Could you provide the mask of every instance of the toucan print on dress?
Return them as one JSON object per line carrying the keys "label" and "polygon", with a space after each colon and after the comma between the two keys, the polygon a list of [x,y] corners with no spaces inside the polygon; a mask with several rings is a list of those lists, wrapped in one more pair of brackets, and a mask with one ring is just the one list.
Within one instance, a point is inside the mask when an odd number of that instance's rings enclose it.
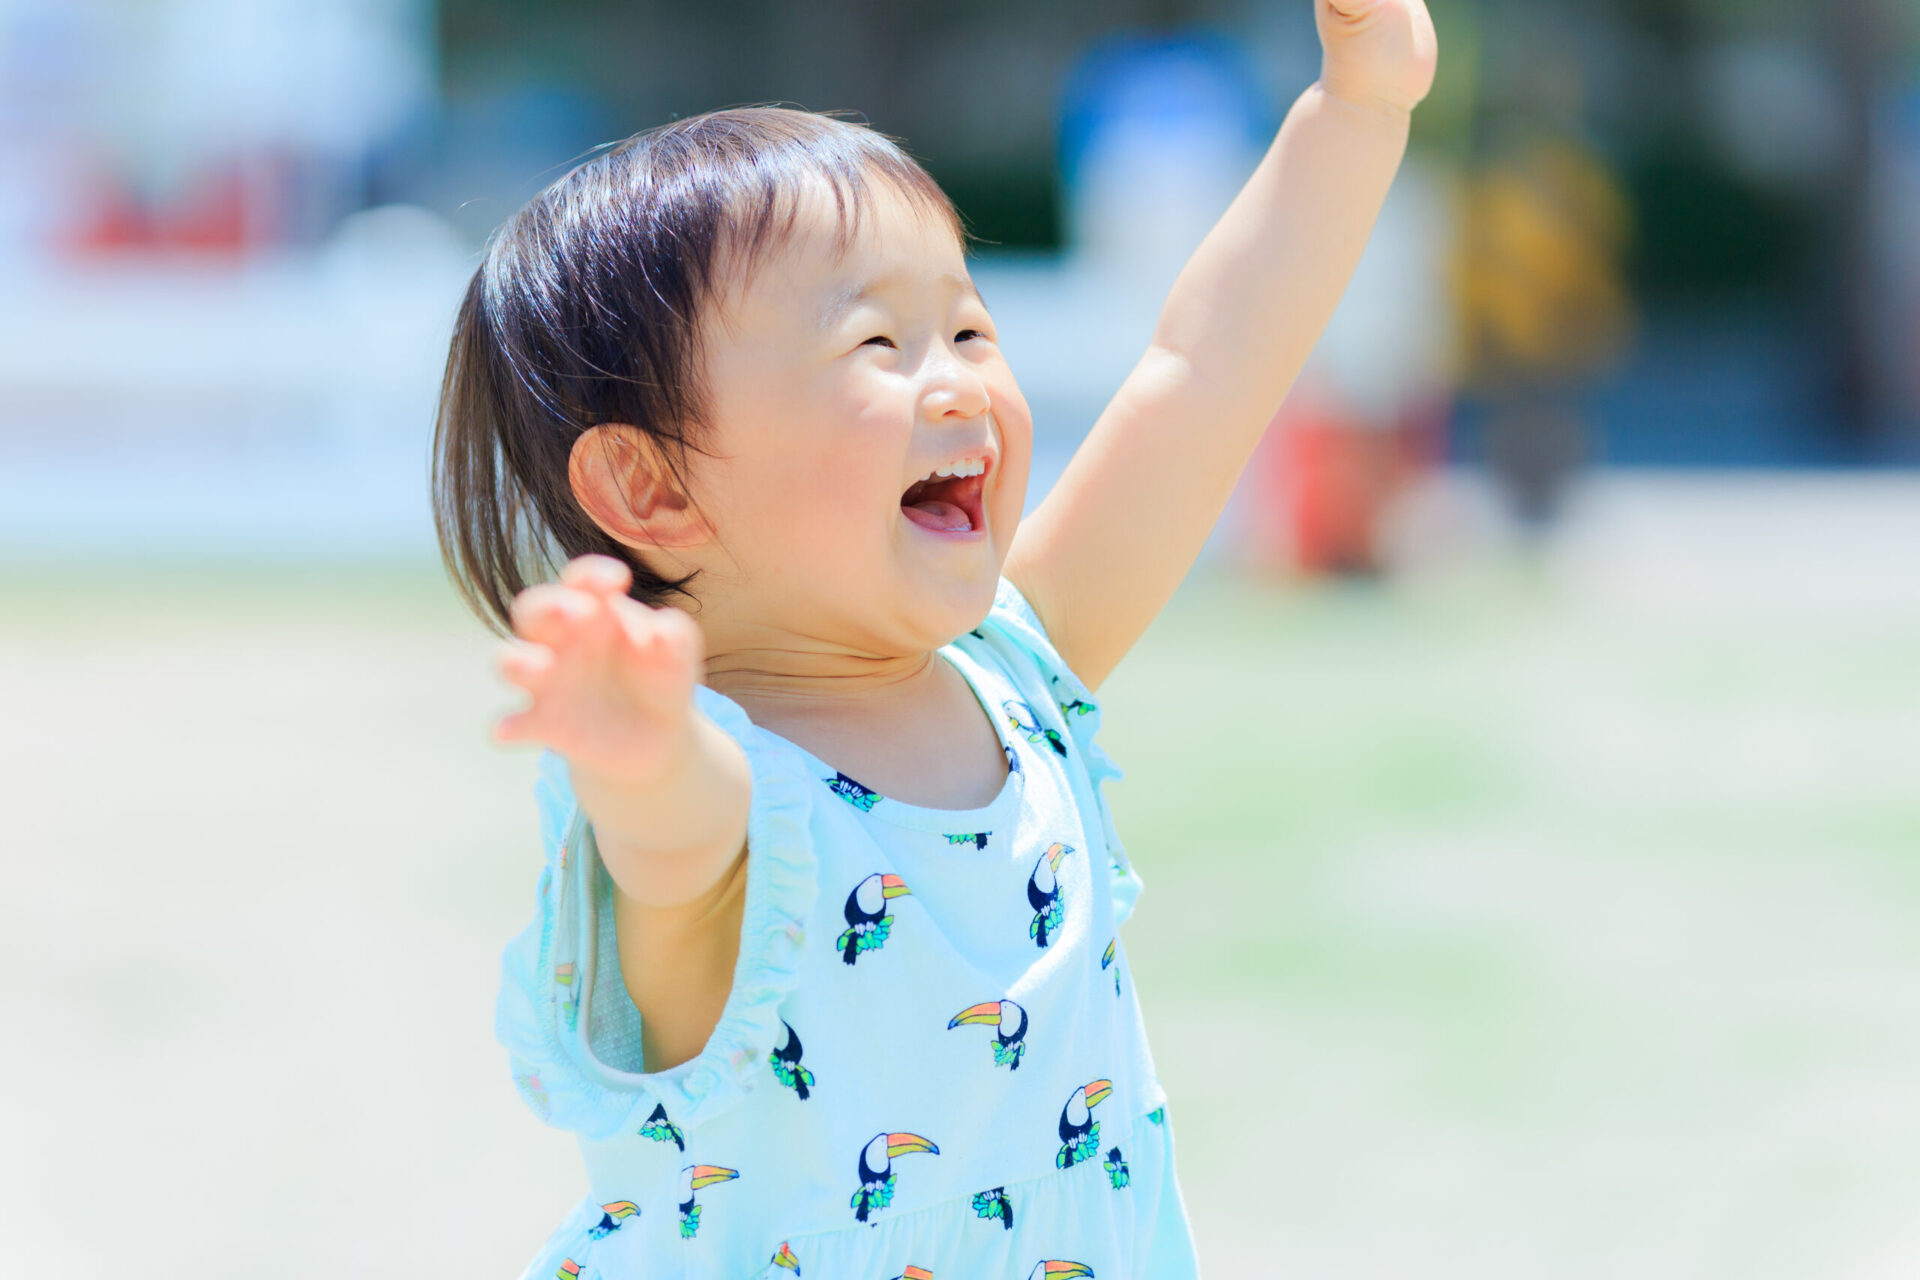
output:
{"label": "toucan print on dress", "polygon": [[1023,1007],[1009,999],[976,1004],[953,1016],[947,1024],[949,1029],[968,1024],[984,1024],[998,1027],[992,1046],[994,1065],[1006,1065],[1010,1071],[1017,1069],[1025,1052],[1029,1017]]}
{"label": "toucan print on dress", "polygon": [[852,966],[860,954],[881,949],[890,934],[893,918],[886,908],[889,900],[912,892],[898,875],[876,872],[861,880],[848,895],[844,909],[844,916],[848,927],[835,941],[845,964]]}
{"label": "toucan print on dress", "polygon": [[1091,1158],[1098,1153],[1100,1123],[1092,1118],[1091,1109],[1111,1093],[1112,1086],[1109,1080],[1099,1079],[1077,1088],[1064,1105],[1059,1119],[1058,1132],[1062,1144],[1056,1156],[1056,1167],[1066,1169]]}
{"label": "toucan print on dress", "polygon": [[858,1165],[859,1187],[852,1196],[851,1205],[859,1222],[866,1222],[873,1210],[888,1207],[894,1195],[896,1176],[892,1168],[893,1158],[906,1154],[920,1152],[938,1155],[938,1148],[930,1139],[908,1132],[884,1132],[874,1136],[861,1150]]}
{"label": "toucan print on dress", "polygon": [[1073,846],[1055,842],[1041,854],[1029,876],[1026,892],[1029,904],[1035,912],[1029,926],[1029,935],[1039,948],[1045,949],[1052,940],[1064,917],[1064,905],[1058,882],[1058,870],[1061,860],[1074,851]]}
{"label": "toucan print on dress", "polygon": [[783,1040],[770,1052],[769,1059],[774,1074],[781,1084],[795,1091],[800,1100],[807,1100],[815,1078],[811,1070],[801,1064],[803,1049],[800,1037],[782,1017]]}

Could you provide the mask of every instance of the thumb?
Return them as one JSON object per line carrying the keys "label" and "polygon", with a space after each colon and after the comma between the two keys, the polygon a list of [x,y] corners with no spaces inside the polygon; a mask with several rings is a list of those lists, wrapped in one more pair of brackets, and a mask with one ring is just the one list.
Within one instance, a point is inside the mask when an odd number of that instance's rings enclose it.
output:
{"label": "thumb", "polygon": [[1378,6],[1378,0],[1322,0],[1333,16],[1347,22],[1356,22],[1364,19]]}

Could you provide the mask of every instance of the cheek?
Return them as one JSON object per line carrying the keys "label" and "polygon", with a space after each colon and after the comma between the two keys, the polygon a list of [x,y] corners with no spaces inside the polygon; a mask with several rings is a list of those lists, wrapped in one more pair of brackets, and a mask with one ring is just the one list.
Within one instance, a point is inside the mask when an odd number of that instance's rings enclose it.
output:
{"label": "cheek", "polygon": [[788,440],[763,442],[757,452],[736,462],[737,485],[728,498],[739,527],[748,530],[758,557],[790,562],[828,555],[845,558],[864,544],[881,545],[875,535],[885,535],[884,521],[898,508],[898,465],[870,442],[844,432],[832,440],[810,435],[808,448],[793,448]]}
{"label": "cheek", "polygon": [[846,452],[836,463],[815,468],[810,476],[811,490],[795,497],[816,527],[808,532],[811,541],[843,547],[865,545],[879,548],[888,522],[898,507],[896,467],[882,464],[884,460],[872,453],[861,455]]}
{"label": "cheek", "polygon": [[990,515],[994,529],[1010,533],[1017,523],[1024,508],[1032,454],[1032,421],[1027,405],[1016,389],[995,397],[994,410],[1002,445],[1001,474],[993,496]]}

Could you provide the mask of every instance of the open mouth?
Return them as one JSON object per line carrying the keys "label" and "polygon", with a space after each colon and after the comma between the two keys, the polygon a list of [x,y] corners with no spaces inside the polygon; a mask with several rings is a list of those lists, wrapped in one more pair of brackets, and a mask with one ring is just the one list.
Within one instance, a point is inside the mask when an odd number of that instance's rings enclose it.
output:
{"label": "open mouth", "polygon": [[967,533],[983,527],[983,496],[986,461],[980,460],[978,474],[960,476],[933,475],[918,481],[907,489],[901,500],[901,508],[907,518],[921,527],[940,533]]}

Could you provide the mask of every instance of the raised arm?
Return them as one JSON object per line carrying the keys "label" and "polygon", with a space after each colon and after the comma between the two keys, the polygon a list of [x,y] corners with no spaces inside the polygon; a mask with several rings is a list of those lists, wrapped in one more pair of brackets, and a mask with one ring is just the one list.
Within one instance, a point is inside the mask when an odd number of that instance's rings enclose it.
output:
{"label": "raised arm", "polygon": [[691,703],[702,657],[700,632],[690,617],[675,609],[651,609],[626,596],[631,573],[611,557],[585,555],[564,567],[560,583],[528,587],[512,603],[516,639],[498,657],[502,674],[531,694],[531,706],[500,721],[495,739],[543,741],[567,759],[574,795],[590,821],[602,861],[615,885],[615,920],[623,978],[641,1018],[644,1069],[661,1070],[698,1055],[724,1007],[737,958],[745,884],[745,840],[751,789],[749,766],[738,744]]}
{"label": "raised arm", "polygon": [[1260,438],[1324,328],[1357,263],[1405,150],[1411,110],[1431,86],[1436,54],[1433,29],[1422,0],[1314,0],[1324,52],[1322,77],[1297,100],[1256,171],[1183,269],[1169,294],[1148,349],[1095,424],[1056,486],[1017,532],[1004,572],[1031,601],[1067,664],[1092,688],[1100,684],[1150,624],[1191,566]]}

